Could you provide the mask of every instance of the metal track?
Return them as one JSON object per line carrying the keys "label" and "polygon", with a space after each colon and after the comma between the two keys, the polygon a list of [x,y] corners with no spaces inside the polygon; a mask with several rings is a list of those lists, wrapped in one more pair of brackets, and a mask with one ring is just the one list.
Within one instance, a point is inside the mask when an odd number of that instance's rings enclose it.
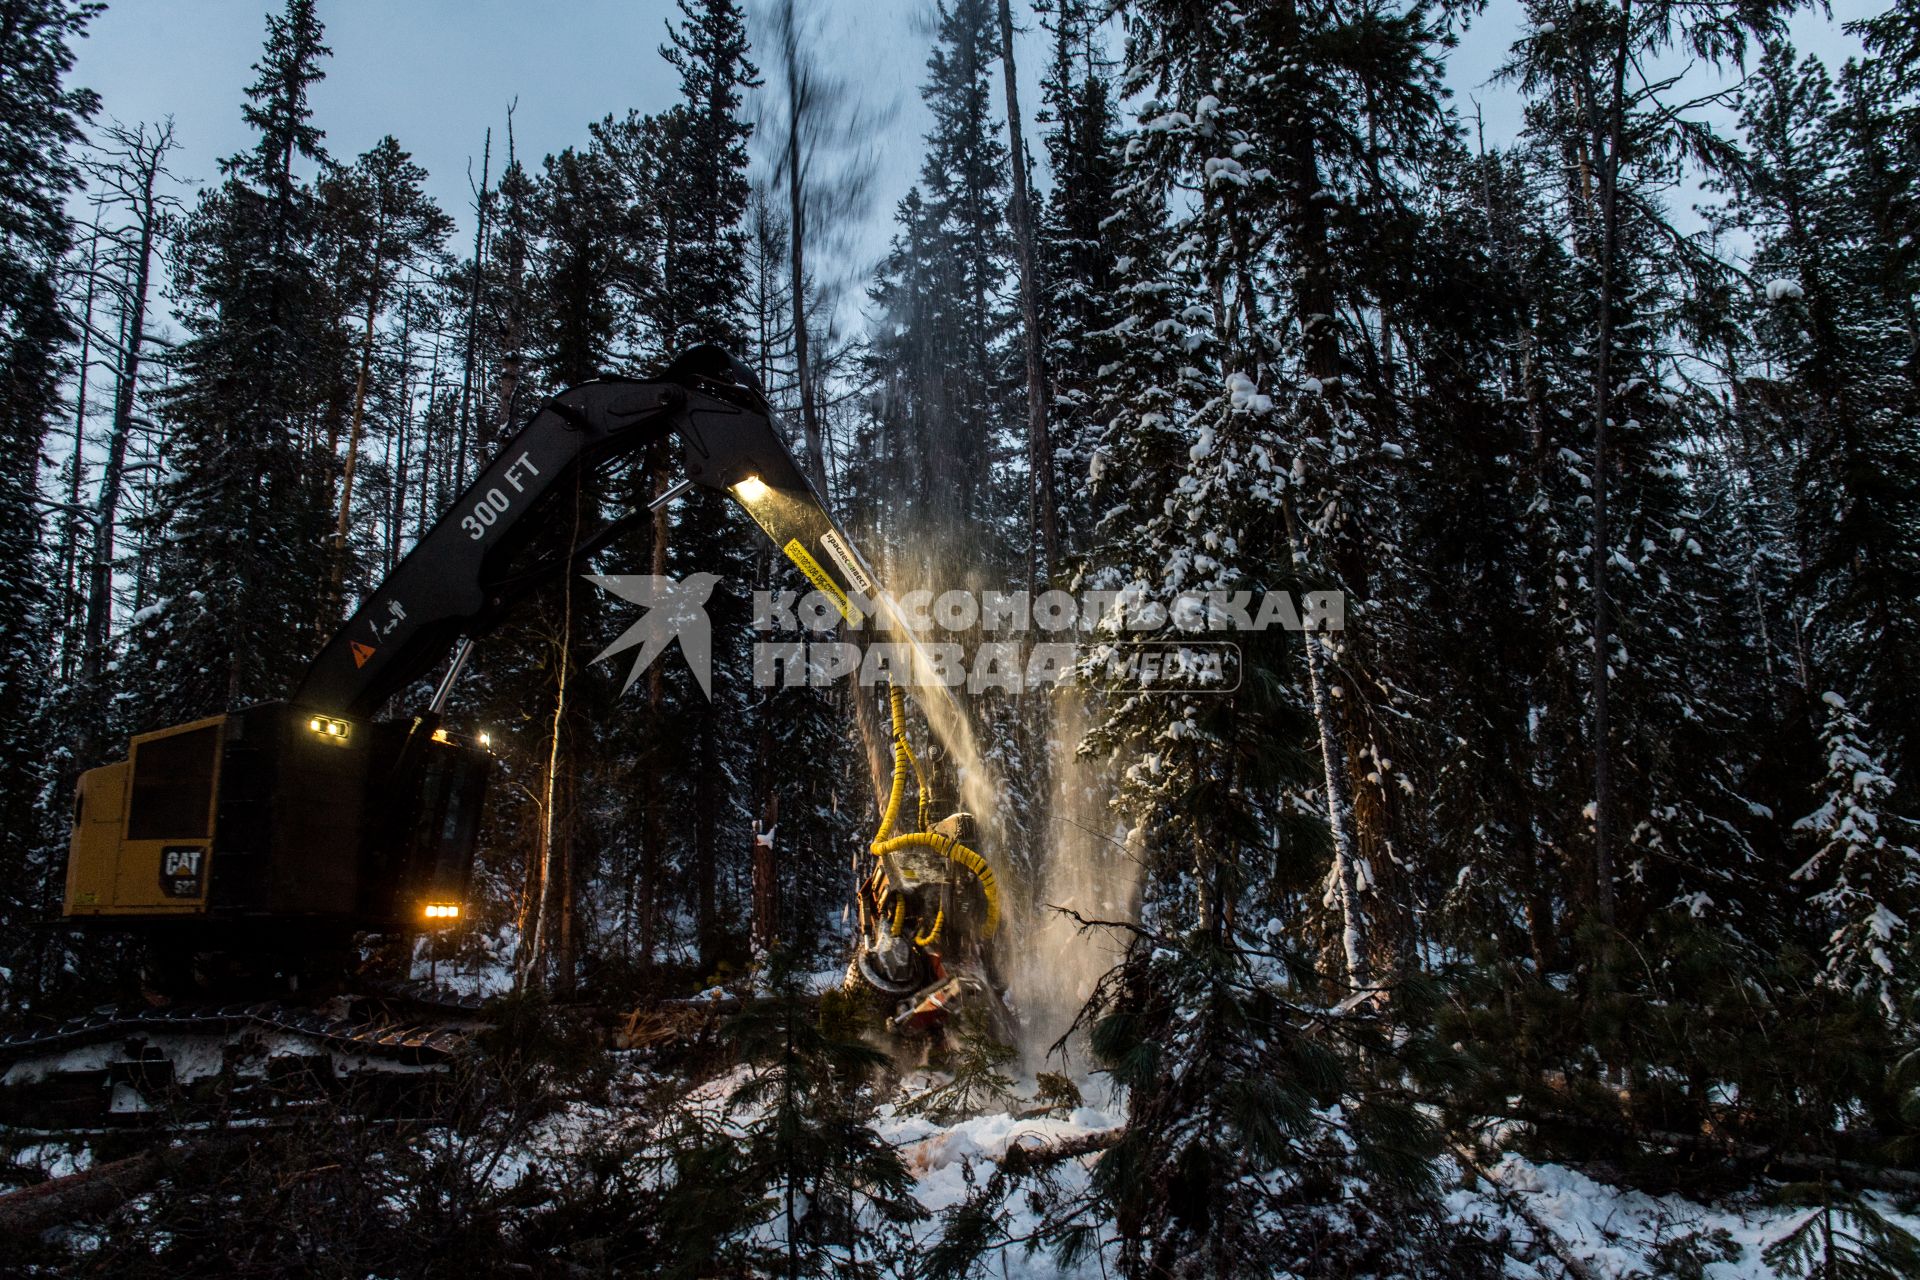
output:
{"label": "metal track", "polygon": [[0,1037],[0,1134],[81,1133],[274,1123],[344,1107],[367,1120],[429,1117],[441,1110],[454,1058],[486,1024],[469,1008],[409,1008],[411,994],[390,996],[342,1016],[309,1006],[271,1001],[156,1008],[137,1006],[107,1007],[47,1027]]}
{"label": "metal track", "polygon": [[446,1018],[414,1019],[380,1017],[332,1018],[315,1010],[269,1001],[265,1002],[161,1009],[119,1007],[102,1009],[47,1027],[0,1038],[0,1065],[43,1052],[110,1040],[134,1033],[237,1031],[255,1028],[280,1031],[317,1040],[332,1046],[424,1065],[443,1060],[468,1042],[473,1027],[449,1023]]}

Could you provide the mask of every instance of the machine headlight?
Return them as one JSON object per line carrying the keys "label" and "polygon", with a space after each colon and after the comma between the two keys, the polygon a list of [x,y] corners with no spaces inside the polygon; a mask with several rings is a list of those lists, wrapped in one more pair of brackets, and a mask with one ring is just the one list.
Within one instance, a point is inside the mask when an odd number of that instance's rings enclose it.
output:
{"label": "machine headlight", "polygon": [[424,906],[423,913],[425,918],[433,920],[451,920],[458,919],[461,913],[461,908],[459,904],[436,903],[429,903]]}
{"label": "machine headlight", "polygon": [[769,486],[756,475],[750,475],[732,486],[734,494],[744,503],[753,503],[765,498],[769,491]]}
{"label": "machine headlight", "polygon": [[338,745],[345,745],[350,735],[351,728],[348,722],[331,717],[317,716],[309,719],[307,727],[313,733]]}

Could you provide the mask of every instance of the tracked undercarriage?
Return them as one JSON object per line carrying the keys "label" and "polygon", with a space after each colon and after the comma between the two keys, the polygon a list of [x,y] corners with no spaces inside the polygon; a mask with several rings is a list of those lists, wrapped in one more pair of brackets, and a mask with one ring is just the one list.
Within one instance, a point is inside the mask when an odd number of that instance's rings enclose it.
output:
{"label": "tracked undercarriage", "polygon": [[360,1119],[409,1119],[435,1115],[451,1075],[452,1064],[487,1024],[471,1006],[429,1003],[413,996],[384,996],[306,1005],[285,1001],[155,1007],[111,1005],[61,1023],[0,1038],[0,1129],[24,1133],[95,1133],[145,1129],[267,1123],[337,1110]]}

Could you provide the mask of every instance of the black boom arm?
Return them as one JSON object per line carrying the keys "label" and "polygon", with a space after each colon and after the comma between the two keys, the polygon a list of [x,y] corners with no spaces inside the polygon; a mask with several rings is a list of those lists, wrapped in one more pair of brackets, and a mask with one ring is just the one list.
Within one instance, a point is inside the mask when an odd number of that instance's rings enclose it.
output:
{"label": "black boom arm", "polygon": [[530,568],[514,560],[557,509],[571,522],[572,508],[542,498],[571,491],[586,469],[671,436],[680,438],[688,481],[729,492],[823,592],[872,594],[872,578],[792,458],[750,373],[718,348],[693,348],[654,379],[602,378],[565,390],[544,404],[333,637],[309,666],[292,701],[322,713],[365,716],[431,668],[462,638],[488,633],[528,591],[572,569],[626,523],[618,521]]}

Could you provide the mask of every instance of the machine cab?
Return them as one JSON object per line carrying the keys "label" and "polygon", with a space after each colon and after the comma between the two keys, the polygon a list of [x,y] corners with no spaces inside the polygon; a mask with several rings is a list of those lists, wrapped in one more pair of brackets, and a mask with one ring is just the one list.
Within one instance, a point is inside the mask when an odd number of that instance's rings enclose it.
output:
{"label": "machine cab", "polygon": [[107,918],[119,923],[225,917],[382,930],[446,927],[461,919],[491,757],[441,731],[426,736],[410,721],[373,723],[321,715],[276,702],[136,736],[127,760],[87,771],[78,783],[63,911],[69,919]]}

